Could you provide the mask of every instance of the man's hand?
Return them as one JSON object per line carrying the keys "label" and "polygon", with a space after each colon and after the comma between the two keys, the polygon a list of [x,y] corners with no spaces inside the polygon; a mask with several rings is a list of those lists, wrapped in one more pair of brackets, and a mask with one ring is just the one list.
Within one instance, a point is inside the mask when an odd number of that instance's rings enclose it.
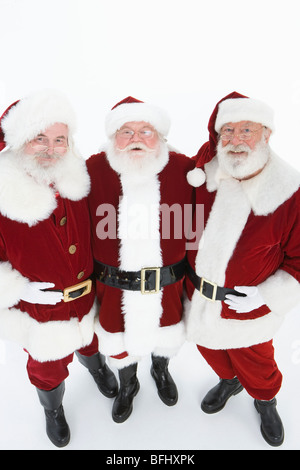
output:
{"label": "man's hand", "polygon": [[63,292],[48,291],[44,291],[44,289],[49,289],[55,286],[53,283],[39,282],[29,282],[26,286],[20,297],[20,299],[33,304],[37,304],[54,305],[60,302],[63,298]]}
{"label": "man's hand", "polygon": [[235,286],[234,289],[239,292],[247,295],[245,296],[236,296],[230,294],[226,295],[226,300],[224,302],[228,305],[230,309],[234,310],[238,313],[246,313],[256,309],[265,304],[265,303],[260,293],[258,288],[254,286],[248,287],[250,286]]}

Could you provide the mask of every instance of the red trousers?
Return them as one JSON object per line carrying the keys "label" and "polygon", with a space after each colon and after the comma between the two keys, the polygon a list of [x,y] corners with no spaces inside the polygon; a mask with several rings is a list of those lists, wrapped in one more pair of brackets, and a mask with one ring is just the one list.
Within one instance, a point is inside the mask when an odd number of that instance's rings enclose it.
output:
{"label": "red trousers", "polygon": [[[68,366],[73,360],[74,352],[66,357],[55,361],[39,362],[35,360],[28,354],[27,371],[30,382],[39,389],[46,390],[51,390],[55,388],[69,376]],[[95,334],[92,343],[84,348],[78,350],[79,353],[85,356],[91,356],[98,353],[98,340]]]}
{"label": "red trousers", "polygon": [[212,350],[197,345],[198,349],[207,362],[221,379],[231,379],[236,376],[247,392],[254,398],[260,400],[270,400],[275,397],[281,387],[282,379],[282,375],[278,368],[274,358],[274,354],[273,341],[264,343],[245,348],[225,350]]}

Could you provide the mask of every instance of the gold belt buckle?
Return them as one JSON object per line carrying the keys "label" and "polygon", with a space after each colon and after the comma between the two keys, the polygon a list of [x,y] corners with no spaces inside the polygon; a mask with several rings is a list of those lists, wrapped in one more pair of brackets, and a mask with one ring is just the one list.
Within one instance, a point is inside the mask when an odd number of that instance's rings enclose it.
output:
{"label": "gold belt buckle", "polygon": [[[78,284],[65,288],[63,292],[63,298],[64,302],[68,302],[79,299],[79,298],[84,296],[90,293],[92,288],[92,283],[91,278],[87,280],[82,282]],[[70,293],[82,288],[86,288],[83,292],[82,294],[75,298],[69,297]]]}
{"label": "gold belt buckle", "polygon": [[[213,302],[216,300],[217,288],[217,284],[209,281],[206,279],[202,277],[201,280],[200,287],[199,292],[200,290],[200,295],[206,299],[212,302]],[[213,288],[213,293],[212,298],[207,297],[204,293],[203,295],[203,286],[204,282],[212,286]]]}
{"label": "gold belt buckle", "polygon": [[[144,294],[151,294],[158,293],[160,289],[160,268],[158,267],[150,267],[146,268],[142,268],[141,271],[141,293]],[[145,289],[146,275],[146,271],[155,271],[156,275],[155,284],[155,289],[151,290],[147,290]]]}

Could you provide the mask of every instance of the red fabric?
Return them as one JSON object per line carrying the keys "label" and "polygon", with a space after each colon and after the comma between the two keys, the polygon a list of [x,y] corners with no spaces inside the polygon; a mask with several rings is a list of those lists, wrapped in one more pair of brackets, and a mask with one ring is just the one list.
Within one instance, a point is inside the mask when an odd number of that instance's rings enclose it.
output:
{"label": "red fabric", "polygon": [[247,97],[236,92],[233,92],[221,99],[217,104],[210,118],[208,125],[209,137],[209,141],[202,145],[197,154],[192,158],[197,162],[196,166],[201,167],[208,162],[214,157],[216,153],[216,149],[218,141],[218,135],[215,130],[215,122],[217,117],[219,104],[224,101],[228,99],[247,98]]}
{"label": "red fabric", "polygon": [[[39,362],[35,360],[28,354],[27,371],[30,382],[39,389],[46,390],[51,390],[55,388],[67,378],[69,374],[68,367],[73,360],[73,353],[66,357],[56,361]],[[92,343],[85,347],[78,350],[79,353],[85,356],[92,356],[98,352],[98,340],[95,334]]]}
{"label": "red fabric", "polygon": [[[90,277],[93,271],[93,261],[90,248],[90,232],[89,215],[86,198],[76,202],[57,197],[57,207],[49,218],[30,227],[25,223],[21,223],[7,218],[0,214],[0,261],[10,261],[13,268],[31,281],[48,282],[53,282],[56,289],[63,289],[78,283]],[[92,293],[74,301],[66,303],[61,302],[50,308],[46,305],[33,304],[22,301],[15,307],[27,313],[39,322],[66,320],[76,316],[80,321],[91,310],[94,300],[94,289]],[[73,255],[69,253],[69,245],[76,245],[76,251]],[[82,270],[85,276],[79,280],[77,276]],[[63,225],[59,223],[64,216],[68,221]]]}
{"label": "red fabric", "polygon": [[123,359],[128,356],[128,353],[127,352],[123,352],[123,353],[113,356],[111,356],[112,358],[117,359]]}
{"label": "red fabric", "polygon": [[197,345],[197,348],[208,363],[220,378],[225,379],[231,379],[236,376],[247,392],[254,398],[260,400],[272,400],[280,389],[282,381],[282,375],[278,368],[274,358],[274,350],[272,341],[269,342],[246,348],[226,350],[211,350]]}
{"label": "red fabric", "polygon": [[2,128],[2,127],[1,123],[3,118],[7,115],[11,108],[16,105],[19,101],[19,100],[10,105],[4,112],[0,118],[0,152],[6,147],[5,138]]}
{"label": "red fabric", "polygon": [[130,96],[128,96],[128,97],[117,103],[112,109],[112,110],[119,106],[120,105],[124,104],[137,103],[143,103],[143,101],[138,100]]}
{"label": "red fabric", "polygon": [[[92,190],[89,196],[89,204],[92,223],[92,243],[94,259],[113,266],[119,266],[119,240],[110,238],[99,240],[96,233],[97,225],[101,219],[97,214],[97,209],[100,204],[106,203],[118,207],[119,199],[122,194],[121,185],[118,175],[111,169],[104,153],[92,156],[87,162],[92,184]],[[194,163],[188,158],[183,155],[171,153],[169,162],[159,175],[161,194],[161,204],[167,204],[171,206],[175,203],[180,204],[183,209],[184,204],[192,204],[193,188],[187,183],[186,173],[194,168]],[[97,281],[97,295],[101,305],[100,312],[100,323],[107,332],[124,332],[124,317],[121,313],[122,290],[106,286]],[[174,325],[182,319],[182,304],[183,282],[178,282],[164,288],[162,304],[163,308],[163,314],[160,320],[160,326]],[[175,239],[172,225],[170,231],[171,239],[161,239],[161,248],[163,259],[163,265],[169,265],[180,261],[185,255],[185,238]]]}

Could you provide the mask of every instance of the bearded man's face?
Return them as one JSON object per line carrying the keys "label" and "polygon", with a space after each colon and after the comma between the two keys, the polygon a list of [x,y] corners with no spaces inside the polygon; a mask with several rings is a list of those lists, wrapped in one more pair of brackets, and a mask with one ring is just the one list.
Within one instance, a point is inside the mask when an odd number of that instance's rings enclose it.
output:
{"label": "bearded man's face", "polygon": [[220,139],[217,148],[217,156],[220,166],[225,172],[233,177],[241,180],[250,178],[258,174],[265,167],[270,155],[270,149],[268,143],[270,135],[270,131],[261,125],[256,123],[243,121],[238,123],[229,123],[222,127],[220,134]]}
{"label": "bearded man's face", "polygon": [[24,146],[24,153],[29,156],[35,161],[37,166],[44,168],[50,167],[56,164],[58,160],[66,154],[68,149],[68,125],[61,123],[55,123],[42,132]]}

